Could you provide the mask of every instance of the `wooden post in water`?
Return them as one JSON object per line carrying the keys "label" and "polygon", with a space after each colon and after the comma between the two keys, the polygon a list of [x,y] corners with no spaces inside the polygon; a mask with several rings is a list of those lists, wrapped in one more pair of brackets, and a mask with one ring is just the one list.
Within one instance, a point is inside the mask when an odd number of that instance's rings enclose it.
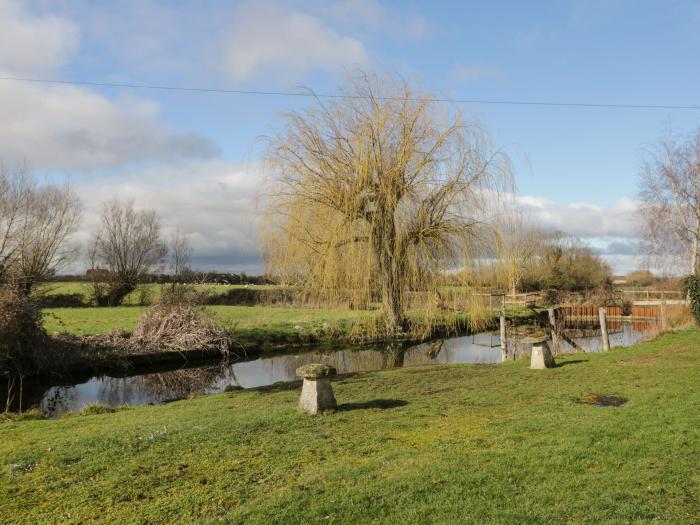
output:
{"label": "wooden post in water", "polygon": [[668,315],[667,304],[665,300],[661,302],[660,311],[660,318],[661,330],[664,331],[668,329]]}
{"label": "wooden post in water", "polygon": [[500,321],[500,345],[502,357],[502,361],[507,361],[507,337],[506,328],[505,305],[505,294],[502,298],[501,310]]}
{"label": "wooden post in water", "polygon": [[599,317],[602,337],[603,347],[604,352],[610,350],[609,336],[607,328],[607,321],[606,316],[605,307],[599,307]]}
{"label": "wooden post in water", "polygon": [[559,354],[561,350],[560,345],[560,339],[559,335],[560,329],[560,325],[559,321],[560,317],[559,308],[552,308],[554,307],[548,309],[548,315],[550,327],[552,342],[552,349],[555,356]]}
{"label": "wooden post in water", "polygon": [[506,320],[505,315],[501,314],[500,319],[500,345],[502,358],[502,362],[507,360],[507,347],[506,324]]}

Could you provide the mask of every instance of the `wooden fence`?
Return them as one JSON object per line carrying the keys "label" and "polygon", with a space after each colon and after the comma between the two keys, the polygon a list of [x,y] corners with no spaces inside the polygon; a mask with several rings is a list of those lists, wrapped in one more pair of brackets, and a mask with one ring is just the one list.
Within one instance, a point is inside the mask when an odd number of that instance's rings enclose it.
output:
{"label": "wooden fence", "polygon": [[[611,318],[622,317],[624,313],[633,318],[656,319],[661,318],[663,305],[659,304],[654,305],[633,305],[629,312],[624,312],[622,307],[618,306],[605,306],[606,316]],[[597,318],[599,314],[599,306],[570,305],[561,306],[564,314],[567,318]],[[685,307],[680,305],[666,305],[667,314],[671,314],[685,310]]]}

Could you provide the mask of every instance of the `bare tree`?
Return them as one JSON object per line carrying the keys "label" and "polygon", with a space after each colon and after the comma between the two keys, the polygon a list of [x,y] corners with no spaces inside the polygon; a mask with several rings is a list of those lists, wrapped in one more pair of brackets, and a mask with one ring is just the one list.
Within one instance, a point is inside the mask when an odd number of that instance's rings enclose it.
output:
{"label": "bare tree", "polygon": [[496,221],[496,256],[499,262],[499,268],[509,292],[513,297],[517,294],[522,278],[528,267],[532,264],[533,260],[539,252],[544,239],[544,234],[537,226],[534,221],[517,202],[513,195],[505,200],[499,206],[502,211]]}
{"label": "bare tree", "polygon": [[700,128],[693,136],[683,141],[671,137],[659,143],[643,164],[639,196],[642,203],[639,213],[647,243],[648,253],[662,261],[676,263],[696,274],[700,273],[699,247],[700,239]]}
{"label": "bare tree", "polygon": [[81,201],[68,184],[60,187],[51,185],[34,188],[27,198],[27,216],[22,226],[16,265],[16,277],[20,292],[29,294],[35,284],[42,281],[75,259],[78,251],[75,245],[71,245],[68,241],[77,228],[81,217]]}
{"label": "bare tree", "polygon": [[282,276],[284,281],[301,280],[308,288],[328,292],[355,290],[371,299],[374,288],[380,293],[388,331],[404,331],[408,294],[415,290],[438,291],[438,281],[450,271],[468,264],[473,243],[482,226],[483,191],[494,191],[509,174],[509,164],[504,156],[490,151],[486,135],[475,122],[468,122],[457,109],[438,102],[435,96],[414,89],[401,79],[360,74],[350,79],[346,88],[341,89],[343,97],[329,102],[318,100],[307,112],[289,114],[286,127],[268,142],[267,159],[273,175],[267,192],[267,220],[264,224],[264,248],[270,272]]}
{"label": "bare tree", "polygon": [[90,251],[93,274],[99,279],[106,277],[108,281],[107,294],[96,297],[98,304],[106,304],[112,306],[120,305],[126,295],[133,291],[145,276],[157,269],[167,254],[167,246],[161,238],[160,222],[155,210],[136,210],[132,201],[122,202],[115,199],[105,204],[102,211],[101,226],[93,240],[93,245]]}
{"label": "bare tree", "polygon": [[12,268],[17,257],[19,245],[20,233],[23,227],[25,216],[24,211],[27,199],[27,195],[31,187],[30,179],[24,166],[19,166],[13,170],[0,162],[0,283],[6,282],[9,276],[10,269]]}
{"label": "bare tree", "polygon": [[76,249],[68,243],[69,236],[74,233],[79,223],[81,208],[80,200],[67,183],[62,186],[36,184],[24,165],[19,165],[13,170],[0,166],[0,280],[6,282],[10,280],[17,286],[20,293],[29,294],[34,284],[43,280],[69,262],[76,256]]}
{"label": "bare tree", "polygon": [[190,269],[189,266],[192,253],[192,248],[187,238],[181,229],[177,228],[173,236],[170,244],[171,266],[174,276],[180,277]]}

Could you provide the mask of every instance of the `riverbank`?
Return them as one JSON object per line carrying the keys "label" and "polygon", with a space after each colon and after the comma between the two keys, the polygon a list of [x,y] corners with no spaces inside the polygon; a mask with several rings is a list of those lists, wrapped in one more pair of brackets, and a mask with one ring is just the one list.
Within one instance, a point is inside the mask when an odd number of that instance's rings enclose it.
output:
{"label": "riverbank", "polygon": [[[379,310],[363,310],[246,306],[206,306],[203,312],[212,318],[218,326],[230,334],[233,343],[228,356],[234,358],[251,357],[270,352],[291,351],[306,347],[322,348],[331,345],[357,345],[395,342],[406,343],[433,338],[465,334],[470,330],[467,313],[459,313],[451,320],[438,321],[430,326],[429,330],[400,337],[387,338],[380,333],[372,334],[373,324],[379,320]],[[61,366],[42,371],[39,375],[50,374],[65,378],[70,374],[122,373],[141,367],[173,365],[221,359],[222,355],[216,350],[201,351],[195,348],[185,351],[135,352],[125,342],[147,309],[143,307],[79,307],[43,309],[44,328],[51,334],[50,342],[61,355]],[[410,320],[419,326],[422,321],[420,313],[411,313]],[[525,320],[527,314],[518,310],[512,315]]]}
{"label": "riverbank", "polygon": [[[204,312],[212,316],[220,327],[233,333],[240,344],[257,348],[265,345],[284,344],[330,342],[353,336],[353,330],[358,329],[357,338],[361,337],[360,330],[364,323],[376,322],[380,315],[380,310],[352,310],[344,308],[313,308],[270,306],[223,306],[204,306]],[[48,333],[63,333],[80,336],[105,334],[118,330],[132,333],[146,308],[135,306],[114,307],[50,308],[43,309],[44,325]],[[457,312],[450,323],[435,323],[435,334],[447,332],[451,327],[458,331],[466,330],[468,323],[468,312]],[[514,308],[507,311],[508,318],[524,321],[532,318],[532,313],[526,308]],[[420,312],[408,312],[409,319],[417,323],[422,322]],[[493,323],[497,319],[494,312]]]}
{"label": "riverbank", "polygon": [[[299,382],[255,390],[196,397],[191,400],[55,421],[11,421],[0,424],[0,454],[4,463],[0,479],[0,501],[6,523],[105,522],[187,523],[221,519],[230,523],[337,523],[574,522],[578,523],[635,522],[697,523],[699,516],[697,460],[700,453],[697,377],[700,373],[700,331],[668,333],[651,342],[603,354],[564,356],[558,369],[531,371],[524,360],[499,365],[420,367],[342,377],[333,382],[340,411],[315,418],[297,412]],[[629,400],[621,408],[580,405],[574,400],[594,394],[615,395]]]}

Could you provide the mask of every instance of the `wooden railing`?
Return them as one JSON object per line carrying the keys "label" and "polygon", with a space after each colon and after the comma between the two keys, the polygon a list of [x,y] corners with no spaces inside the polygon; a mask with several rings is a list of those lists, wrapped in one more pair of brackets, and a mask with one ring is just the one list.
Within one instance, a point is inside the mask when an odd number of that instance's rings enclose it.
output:
{"label": "wooden railing", "polygon": [[620,292],[624,299],[632,302],[639,301],[658,301],[662,302],[667,301],[685,301],[685,296],[679,291],[646,290],[624,290]]}

